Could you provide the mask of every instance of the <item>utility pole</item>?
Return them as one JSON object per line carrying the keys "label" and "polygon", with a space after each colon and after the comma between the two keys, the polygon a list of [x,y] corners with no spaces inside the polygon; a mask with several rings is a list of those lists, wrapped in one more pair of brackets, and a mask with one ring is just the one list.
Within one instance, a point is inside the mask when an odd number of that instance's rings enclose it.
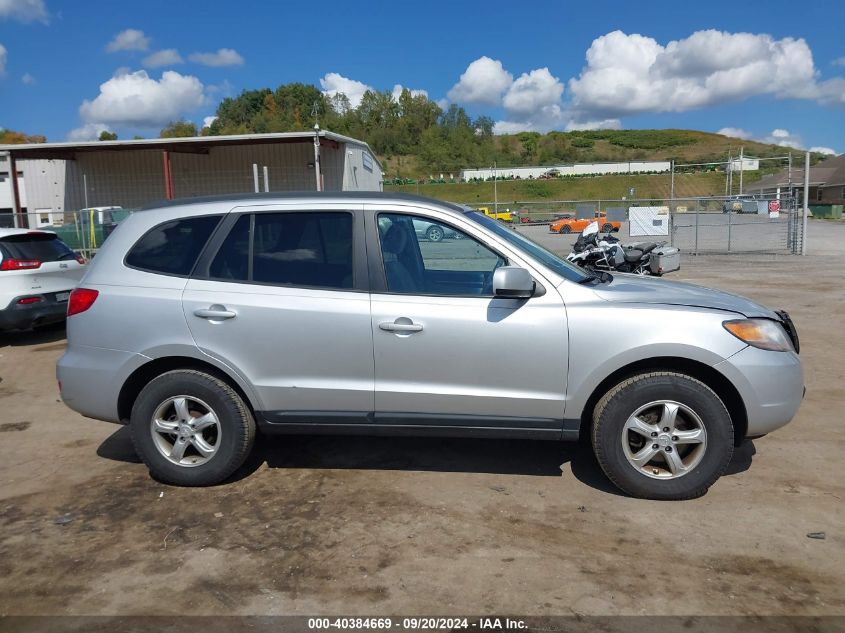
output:
{"label": "utility pole", "polygon": [[804,173],[804,184],[803,207],[802,245],[801,251],[803,257],[807,255],[807,225],[809,210],[808,206],[809,190],[810,151],[805,152]]}
{"label": "utility pole", "polygon": [[732,190],[731,176],[732,170],[732,158],[729,152],[728,160],[726,164],[726,189],[725,193],[726,197],[732,194]]}
{"label": "utility pole", "polygon": [[743,193],[743,184],[744,162],[744,148],[745,147],[741,146],[739,163],[740,161],[740,173],[739,194],[742,195]]}
{"label": "utility pole", "polygon": [[493,172],[494,182],[494,213],[498,213],[497,182],[497,164],[494,160]]}
{"label": "utility pole", "polygon": [[322,191],[320,155],[320,128],[318,122],[314,126],[315,137],[314,138],[314,161],[316,184],[316,191]]}

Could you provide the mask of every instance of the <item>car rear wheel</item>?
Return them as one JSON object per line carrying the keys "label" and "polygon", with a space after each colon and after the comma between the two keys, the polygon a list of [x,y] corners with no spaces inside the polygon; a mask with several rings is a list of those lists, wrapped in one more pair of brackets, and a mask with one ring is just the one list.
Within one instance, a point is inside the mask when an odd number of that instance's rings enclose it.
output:
{"label": "car rear wheel", "polygon": [[570,234],[571,232],[571,227],[567,224],[561,228],[560,232],[564,234]]}
{"label": "car rear wheel", "polygon": [[438,242],[442,240],[444,236],[444,230],[437,226],[433,226],[427,230],[426,235],[428,240],[434,242]]}
{"label": "car rear wheel", "polygon": [[242,465],[250,451],[255,438],[255,424],[252,414],[239,395],[231,386],[218,378],[196,370],[174,370],[158,376],[143,388],[132,409],[130,422],[132,441],[138,454],[155,478],[165,483],[186,486],[205,486],[219,483],[227,478]]}
{"label": "car rear wheel", "polygon": [[733,453],[733,427],[730,416],[720,398],[705,384],[687,375],[665,371],[636,375],[616,385],[600,399],[593,413],[592,443],[599,464],[614,484],[626,493],[636,497],[661,500],[691,499],[703,495],[727,468]]}

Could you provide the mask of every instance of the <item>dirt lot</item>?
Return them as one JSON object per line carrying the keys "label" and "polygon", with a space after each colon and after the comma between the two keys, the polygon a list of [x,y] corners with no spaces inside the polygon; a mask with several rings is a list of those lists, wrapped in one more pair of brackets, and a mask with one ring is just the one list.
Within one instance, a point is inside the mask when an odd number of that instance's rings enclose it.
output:
{"label": "dirt lot", "polygon": [[[59,403],[53,372],[65,344],[62,332],[0,336],[0,614],[472,614],[505,613],[532,615],[613,614],[845,614],[845,434],[843,250],[845,224],[811,223],[811,257],[735,256],[685,258],[679,278],[735,291],[791,312],[800,330],[808,395],[793,425],[738,449],[729,472],[702,499],[678,503],[648,502],[621,497],[600,473],[587,446],[537,442],[310,437],[265,439],[250,464],[228,484],[208,489],[177,489],[154,482],[134,456],[125,428],[81,418]],[[807,538],[809,532],[826,532],[824,541]]]}

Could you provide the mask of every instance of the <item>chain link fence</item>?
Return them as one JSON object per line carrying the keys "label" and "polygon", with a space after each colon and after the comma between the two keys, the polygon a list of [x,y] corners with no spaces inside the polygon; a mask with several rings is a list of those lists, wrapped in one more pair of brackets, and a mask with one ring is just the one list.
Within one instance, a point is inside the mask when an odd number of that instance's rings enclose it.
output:
{"label": "chain link fence", "polygon": [[802,210],[794,197],[779,196],[684,198],[636,200],[584,200],[519,202],[512,204],[481,203],[472,206],[483,207],[506,221],[509,217],[514,224],[525,226],[549,226],[548,231],[554,233],[580,233],[590,221],[598,220],[600,230],[612,229],[622,240],[655,239],[665,241],[687,253],[698,254],[745,253],[750,252],[800,254],[802,245]]}
{"label": "chain link fence", "polygon": [[[800,254],[802,245],[802,210],[793,197],[704,198],[645,200],[587,200],[524,202],[508,205],[489,203],[477,204],[505,221],[526,229],[533,235],[578,234],[593,220],[598,220],[600,230],[612,230],[623,241],[657,240],[667,242],[687,254],[759,253]],[[137,208],[101,204],[106,199],[116,200],[110,193],[105,199],[95,197],[95,202],[102,205],[63,212],[48,210],[25,213],[28,228],[54,231],[75,250],[90,259],[116,226]],[[245,193],[254,191],[254,183],[250,182],[239,189]]]}

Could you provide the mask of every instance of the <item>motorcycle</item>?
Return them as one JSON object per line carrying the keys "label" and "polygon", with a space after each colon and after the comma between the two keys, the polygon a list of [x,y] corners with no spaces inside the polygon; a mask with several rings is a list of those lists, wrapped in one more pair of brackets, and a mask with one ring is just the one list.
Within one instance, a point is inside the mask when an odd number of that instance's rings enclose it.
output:
{"label": "motorcycle", "polygon": [[575,242],[572,252],[567,256],[567,260],[581,267],[595,271],[609,271],[660,276],[665,273],[680,269],[679,249],[665,246],[666,242],[640,242],[628,244],[622,244],[619,239],[608,234],[600,234],[597,221],[588,225]]}

